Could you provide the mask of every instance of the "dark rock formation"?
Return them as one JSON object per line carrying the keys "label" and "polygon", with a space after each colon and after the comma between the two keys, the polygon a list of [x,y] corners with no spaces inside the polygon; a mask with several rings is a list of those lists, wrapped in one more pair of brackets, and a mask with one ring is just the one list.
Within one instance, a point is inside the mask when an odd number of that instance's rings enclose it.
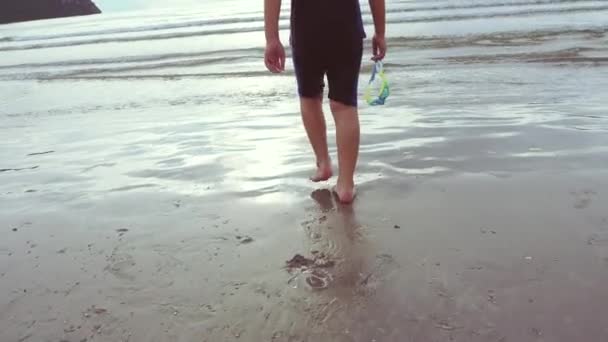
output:
{"label": "dark rock formation", "polygon": [[15,22],[43,19],[95,14],[101,13],[100,9],[90,0],[0,0],[0,24]]}

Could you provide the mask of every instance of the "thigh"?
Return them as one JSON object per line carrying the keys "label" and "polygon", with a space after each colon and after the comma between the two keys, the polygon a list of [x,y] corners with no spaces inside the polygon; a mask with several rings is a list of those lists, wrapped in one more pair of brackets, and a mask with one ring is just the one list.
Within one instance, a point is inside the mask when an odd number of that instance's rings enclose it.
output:
{"label": "thigh", "polygon": [[325,66],[321,57],[314,51],[309,50],[307,51],[293,49],[293,59],[298,88],[298,92],[301,97],[318,97],[322,95],[324,86],[323,80],[325,72]]}
{"label": "thigh", "polygon": [[341,45],[331,49],[329,63],[327,71],[327,75],[329,86],[329,98],[346,105],[356,107],[358,100],[358,86],[363,50],[363,41],[362,40],[347,44]]}

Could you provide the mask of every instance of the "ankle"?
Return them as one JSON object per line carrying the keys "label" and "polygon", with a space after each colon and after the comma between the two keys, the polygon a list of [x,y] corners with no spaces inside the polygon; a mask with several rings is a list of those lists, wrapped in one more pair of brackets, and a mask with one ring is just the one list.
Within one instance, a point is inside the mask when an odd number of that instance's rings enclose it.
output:
{"label": "ankle", "polygon": [[339,187],[343,189],[351,189],[355,187],[354,181],[352,178],[344,177],[339,177],[337,183],[338,187]]}
{"label": "ankle", "polygon": [[331,160],[328,156],[326,159],[317,159],[316,165],[319,167],[323,168],[327,168],[331,167]]}

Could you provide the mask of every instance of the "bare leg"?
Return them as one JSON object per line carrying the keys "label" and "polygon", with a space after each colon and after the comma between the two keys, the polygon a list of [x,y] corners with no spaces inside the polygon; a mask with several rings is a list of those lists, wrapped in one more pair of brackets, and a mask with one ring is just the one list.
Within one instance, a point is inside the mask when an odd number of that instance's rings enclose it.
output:
{"label": "bare leg", "polygon": [[327,141],[326,125],[324,115],[322,109],[322,97],[320,96],[317,98],[307,98],[301,97],[300,102],[302,118],[309,140],[315,154],[317,168],[316,173],[309,178],[314,182],[318,182],[328,180],[332,175],[332,168],[328,150]]}
{"label": "bare leg", "polygon": [[359,152],[360,136],[360,128],[359,124],[358,111],[356,107],[348,106],[332,100],[330,104],[336,125],[336,138],[338,150],[339,168],[339,177],[335,190],[341,202],[346,203],[350,203],[354,200],[355,194],[354,174],[356,167]]}

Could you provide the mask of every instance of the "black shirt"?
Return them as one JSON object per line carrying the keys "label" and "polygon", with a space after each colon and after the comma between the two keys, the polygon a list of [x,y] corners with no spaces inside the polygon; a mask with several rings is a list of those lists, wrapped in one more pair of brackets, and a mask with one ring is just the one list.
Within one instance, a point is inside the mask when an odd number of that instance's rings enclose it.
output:
{"label": "black shirt", "polygon": [[290,42],[294,47],[311,48],[322,46],[347,43],[360,43],[362,39],[366,37],[363,25],[359,0],[291,0],[291,33]]}

